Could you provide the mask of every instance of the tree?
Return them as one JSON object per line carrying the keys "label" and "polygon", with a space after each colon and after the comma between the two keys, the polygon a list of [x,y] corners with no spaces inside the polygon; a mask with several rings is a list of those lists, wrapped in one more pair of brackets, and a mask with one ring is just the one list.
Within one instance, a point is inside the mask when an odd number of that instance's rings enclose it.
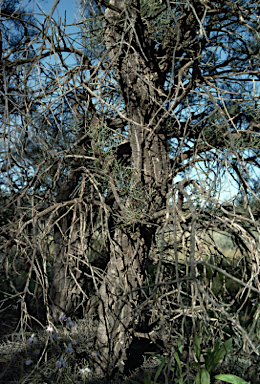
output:
{"label": "tree", "polygon": [[[0,35],[0,50],[1,72],[0,81],[1,99],[1,120],[8,117],[8,113],[18,115],[17,110],[19,109],[20,99],[19,94],[22,90],[17,87],[17,79],[21,79],[21,69],[18,64],[20,59],[25,59],[21,62],[26,62],[26,58],[30,62],[35,53],[33,45],[27,45],[32,39],[36,39],[37,32],[39,31],[35,24],[35,19],[33,15],[28,12],[19,0],[2,0],[1,5],[0,16],[1,20]],[[13,67],[12,65],[14,59],[17,65]],[[8,98],[3,96],[8,94]]]}
{"label": "tree", "polygon": [[[206,287],[200,266],[230,277],[223,265],[224,257],[210,232],[223,231],[233,239],[246,263],[247,278],[240,280],[242,293],[248,295],[245,287],[259,293],[258,269],[259,257],[255,238],[248,227],[257,228],[259,224],[250,211],[247,196],[252,189],[247,180],[251,166],[258,170],[259,152],[258,91],[256,86],[259,76],[259,2],[241,1],[204,1],[200,0],[180,2],[151,0],[95,0],[81,3],[85,17],[80,24],[83,37],[79,43],[66,34],[62,26],[47,16],[43,40],[33,64],[38,74],[24,61],[20,60],[26,79],[33,74],[35,83],[23,115],[22,122],[31,141],[38,139],[38,159],[29,149],[27,158],[32,167],[31,175],[17,191],[18,196],[25,193],[31,203],[28,213],[20,213],[20,227],[15,236],[34,267],[38,251],[44,267],[37,270],[48,309],[47,291],[51,302],[48,319],[57,320],[60,312],[72,313],[88,298],[87,314],[95,314],[98,322],[96,348],[99,353],[98,369],[110,376],[117,370],[122,373],[137,323],[144,322],[148,328],[160,321],[160,330],[155,332],[167,348],[173,341],[174,329],[170,320],[182,311],[185,325],[184,336],[188,338],[197,331],[200,314],[207,323],[211,312],[218,319],[220,331],[210,327],[211,332],[221,332],[224,322],[234,320],[230,311],[220,307],[212,291]],[[165,270],[171,262],[164,257],[166,228],[172,228],[173,249],[170,279]],[[94,249],[95,259],[90,261],[92,245],[99,230],[109,255],[102,258],[99,246]],[[228,178],[231,206],[224,205],[220,194],[224,175]],[[244,211],[237,211],[231,183],[244,195]],[[82,288],[84,274],[93,280],[94,295],[84,292]],[[53,274],[51,288],[44,272],[50,259],[52,263]],[[233,327],[254,347],[242,326],[234,322]],[[77,62],[70,68],[64,53],[74,54]],[[148,275],[153,260],[157,261],[156,275]],[[24,233],[27,226],[32,225],[31,241]],[[54,66],[43,59],[52,55],[57,61]],[[47,261],[45,251],[52,243],[53,248]],[[192,332],[187,325],[190,312],[192,316]],[[42,230],[39,224],[43,217],[45,222]],[[158,254],[158,233],[161,240]],[[200,309],[195,316],[195,309],[199,304]]]}

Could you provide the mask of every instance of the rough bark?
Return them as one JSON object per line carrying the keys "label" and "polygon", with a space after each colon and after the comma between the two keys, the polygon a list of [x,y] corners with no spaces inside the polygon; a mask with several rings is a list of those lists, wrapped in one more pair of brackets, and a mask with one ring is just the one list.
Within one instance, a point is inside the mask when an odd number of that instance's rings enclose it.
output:
{"label": "rough bark", "polygon": [[[105,276],[97,295],[99,301],[98,310],[97,348],[99,355],[99,366],[97,370],[111,376],[115,370],[124,371],[127,350],[131,342],[133,333],[133,321],[139,317],[135,310],[140,301],[140,291],[135,289],[142,285],[144,274],[144,263],[147,259],[154,240],[156,227],[152,221],[148,224],[142,222],[149,221],[153,214],[165,206],[168,189],[168,177],[170,170],[170,164],[166,148],[167,140],[165,134],[156,127],[152,133],[148,125],[156,110],[153,102],[157,97],[157,91],[151,84],[156,84],[160,87],[159,81],[158,68],[148,66],[146,60],[138,50],[138,42],[134,39],[133,28],[125,38],[130,43],[130,47],[126,49],[119,44],[120,36],[119,13],[107,8],[106,13],[107,28],[106,33],[106,44],[113,66],[115,75],[122,92],[124,98],[129,119],[129,138],[131,150],[131,161],[134,173],[130,183],[130,196],[121,210],[116,214],[127,217],[127,211],[135,212],[138,218],[136,222],[120,228],[117,223],[111,246],[111,258],[107,267]],[[122,1],[111,1],[110,3],[122,11],[127,8],[126,12],[135,28],[140,21],[133,7],[129,7],[126,1],[123,7]],[[161,77],[160,81],[164,81]]]}
{"label": "rough bark", "polygon": [[[103,281],[98,292],[99,296],[98,314],[99,320],[97,334],[97,348],[100,358],[100,362],[99,370],[109,376],[113,373],[116,366],[120,372],[124,372],[124,364],[127,356],[126,353],[132,339],[132,331],[134,310],[138,303],[139,292],[130,292],[143,284],[143,272],[142,267],[143,261],[149,250],[149,245],[145,243],[138,228],[136,228],[136,232],[131,236],[125,233],[121,229],[116,229],[113,242],[112,241],[111,257],[107,269],[106,276]],[[151,230],[150,236],[154,235]]]}

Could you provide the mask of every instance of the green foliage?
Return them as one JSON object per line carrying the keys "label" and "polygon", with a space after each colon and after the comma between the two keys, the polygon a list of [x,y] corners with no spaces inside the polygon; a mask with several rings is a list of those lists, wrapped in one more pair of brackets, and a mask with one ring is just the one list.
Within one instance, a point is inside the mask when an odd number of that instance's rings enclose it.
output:
{"label": "green foliage", "polygon": [[[201,362],[201,341],[199,337],[196,337],[194,348],[196,357],[199,362],[193,362],[190,366],[198,366],[199,370],[196,375],[195,384],[211,384],[211,374],[218,364],[225,356],[232,346],[232,338],[229,339],[221,345],[219,341],[216,342],[214,346],[213,351],[207,351],[206,355],[204,358],[204,363]],[[177,384],[183,384],[182,370],[181,359],[182,351],[182,347],[180,337],[177,344],[177,348],[173,355],[176,361],[178,369],[178,375],[174,382]],[[169,360],[161,356],[155,354],[154,357],[158,357],[157,358],[162,361],[157,370],[154,379],[152,381],[150,371],[143,381],[144,384],[157,384],[157,380],[163,368],[169,364]],[[238,384],[251,384],[238,377],[234,375],[228,374],[221,374],[214,377],[229,383]],[[131,380],[132,384],[139,384],[136,380]],[[173,373],[175,369],[172,365],[170,369]]]}
{"label": "green foliage", "polygon": [[80,5],[85,16],[83,22],[80,26],[82,32],[82,37],[81,42],[84,49],[87,54],[92,57],[98,59],[102,53],[105,48],[103,42],[105,30],[103,27],[103,23],[104,15],[100,13],[93,1],[89,1],[87,8],[83,1]]}
{"label": "green foliage", "polygon": [[177,345],[177,351],[174,352],[174,357],[177,363],[179,371],[180,381],[179,379],[179,384],[182,384],[183,382],[183,380],[181,376],[182,376],[182,368],[180,359],[179,354],[181,357],[182,353],[182,349],[181,340],[179,337]]}
{"label": "green foliage", "polygon": [[[198,360],[198,363],[192,363],[199,366],[199,371],[196,376],[196,384],[210,384],[211,382],[210,377],[210,373],[215,369],[218,364],[224,357],[230,349],[232,347],[232,343],[233,339],[232,338],[228,339],[225,343],[220,346],[220,342],[216,341],[212,352],[208,350],[205,358],[205,362],[204,364],[205,366],[202,370],[200,361],[201,355],[200,340],[197,336],[194,347],[196,356]],[[244,380],[236,376],[229,374],[223,374],[215,376],[216,379],[220,379],[230,383],[239,384],[248,384]]]}
{"label": "green foliage", "polygon": [[204,364],[205,368],[201,369],[201,355],[200,338],[196,337],[194,348],[198,363],[193,363],[192,366],[199,366],[199,370],[196,376],[196,384],[210,384],[210,373],[214,370],[217,365],[224,357],[232,345],[232,338],[228,339],[221,347],[219,341],[216,342],[214,346],[213,351],[207,351]]}
{"label": "green foliage", "polygon": [[220,348],[219,343],[220,345],[219,341],[216,342],[214,346],[214,348],[212,352],[207,352],[207,355],[205,361],[205,366],[206,370],[210,373],[214,370],[217,365],[224,357],[228,351],[232,346],[232,338],[229,338]]}
{"label": "green foliage", "polygon": [[209,372],[205,369],[203,369],[199,371],[196,376],[196,380],[195,383],[198,384],[210,384],[210,376]]}
{"label": "green foliage", "polygon": [[162,6],[158,0],[153,1],[147,0],[143,0],[142,5],[142,9],[141,14],[143,19],[149,20],[149,30],[154,39],[157,44],[162,44],[168,37],[169,39],[172,32],[171,26],[173,23],[173,18],[171,14],[164,8],[165,10],[161,12]]}
{"label": "green foliage", "polygon": [[246,382],[246,381],[234,375],[228,374],[219,374],[221,375],[216,375],[215,378],[229,383],[236,384],[250,384],[250,382]]}

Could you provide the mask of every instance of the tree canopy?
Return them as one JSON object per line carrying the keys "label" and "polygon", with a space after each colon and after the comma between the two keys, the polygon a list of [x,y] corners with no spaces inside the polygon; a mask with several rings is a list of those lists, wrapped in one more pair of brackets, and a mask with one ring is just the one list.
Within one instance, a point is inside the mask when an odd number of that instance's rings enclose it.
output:
{"label": "tree canopy", "polygon": [[[6,25],[2,27],[1,76],[2,137],[5,141],[1,155],[1,180],[6,202],[15,212],[1,228],[2,265],[12,258],[27,265],[26,285],[17,294],[24,303],[30,294],[29,281],[33,280],[45,307],[45,321],[56,322],[61,312],[74,315],[80,309],[97,320],[96,349],[100,352],[96,370],[110,376],[116,371],[124,372],[128,351],[139,324],[144,324],[149,335],[151,324],[161,324],[153,337],[162,341],[166,349],[175,343],[178,323],[185,342],[203,326],[210,335],[225,337],[233,332],[239,333],[252,351],[257,352],[250,338],[256,323],[247,333],[229,306],[228,289],[216,294],[212,285],[216,275],[223,281],[230,279],[240,284],[236,296],[242,308],[250,293],[259,294],[259,214],[258,207],[259,135],[259,42],[260,22],[258,1],[156,0],[81,0],[77,35],[68,35],[65,22],[54,20],[53,13],[59,1],[55,0],[51,11],[40,26],[34,16],[25,16],[24,10],[14,11],[17,2],[3,1],[1,16],[5,22],[16,23],[20,35],[9,39]],[[226,257],[216,239],[215,233],[221,234],[223,243],[232,239],[234,252],[231,259]],[[234,263],[243,265],[241,275],[236,277]],[[251,316],[258,311],[258,303]]]}

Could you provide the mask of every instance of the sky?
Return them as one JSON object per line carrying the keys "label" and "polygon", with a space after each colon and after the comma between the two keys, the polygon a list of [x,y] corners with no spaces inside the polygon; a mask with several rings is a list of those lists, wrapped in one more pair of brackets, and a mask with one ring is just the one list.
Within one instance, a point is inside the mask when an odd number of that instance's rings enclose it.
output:
{"label": "sky", "polygon": [[[74,32],[75,33],[79,32],[79,27],[71,25],[79,21],[79,8],[77,0],[60,0],[52,16],[54,20],[62,25],[66,24],[65,30],[71,37]],[[44,16],[39,14],[43,14],[42,9],[46,15],[49,15],[52,7],[54,3],[54,0],[33,0],[34,7],[33,8],[35,13],[38,13],[37,19],[41,22],[45,21],[44,20]]]}
{"label": "sky", "polygon": [[[65,11],[66,13],[66,24],[71,24],[75,22],[75,19],[78,13],[78,6],[76,0],[60,0],[59,4],[58,4],[53,16],[53,17],[56,21],[59,16],[63,22],[65,17]],[[41,0],[35,2],[35,10],[36,12],[37,8],[36,4],[38,3],[41,8],[42,6],[42,8],[47,15],[50,11],[54,2],[54,0]]]}

